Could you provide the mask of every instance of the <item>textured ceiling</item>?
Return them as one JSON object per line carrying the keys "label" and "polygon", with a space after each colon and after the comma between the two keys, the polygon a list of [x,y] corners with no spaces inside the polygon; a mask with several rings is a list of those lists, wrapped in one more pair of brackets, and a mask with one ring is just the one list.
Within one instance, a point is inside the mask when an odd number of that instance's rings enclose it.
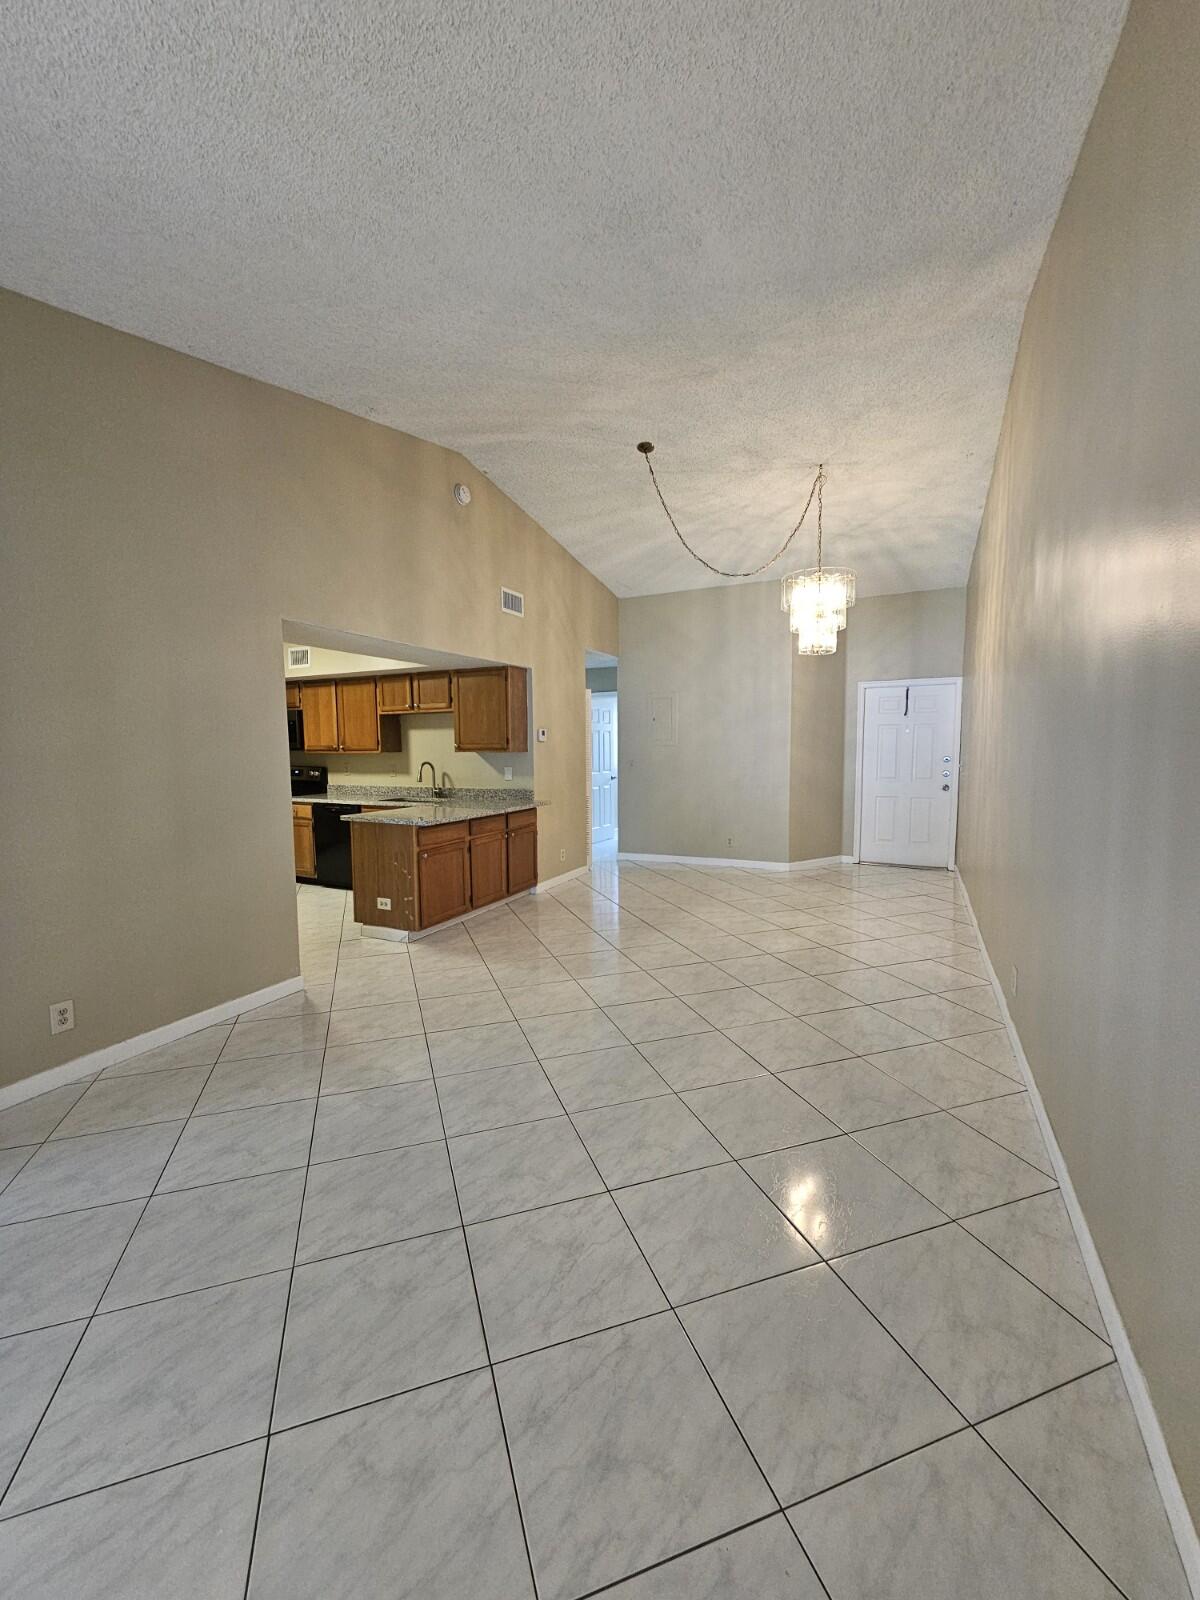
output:
{"label": "textured ceiling", "polygon": [[230,0],[9,0],[0,19],[5,91],[0,103],[0,282],[53,303],[461,449],[619,594],[665,591],[714,581],[674,544],[633,445],[646,437],[685,534],[719,565],[762,561],[793,524],[819,458],[828,461],[827,556],[858,568],[864,594],[962,583],[983,503],[1022,312],[1120,27],[1125,0],[665,0],[653,7],[603,0],[354,0],[346,6]]}

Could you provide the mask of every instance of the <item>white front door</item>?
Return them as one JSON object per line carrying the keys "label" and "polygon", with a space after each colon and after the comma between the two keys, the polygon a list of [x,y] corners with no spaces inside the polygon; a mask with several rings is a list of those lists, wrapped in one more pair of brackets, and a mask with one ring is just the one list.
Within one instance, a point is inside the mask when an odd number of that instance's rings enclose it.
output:
{"label": "white front door", "polygon": [[592,693],[592,844],[607,842],[615,839],[617,828],[617,744],[616,695],[609,693]]}
{"label": "white front door", "polygon": [[863,685],[860,709],[862,732],[859,807],[859,857],[860,861],[912,866],[951,867],[957,810],[960,680],[949,680],[876,683]]}

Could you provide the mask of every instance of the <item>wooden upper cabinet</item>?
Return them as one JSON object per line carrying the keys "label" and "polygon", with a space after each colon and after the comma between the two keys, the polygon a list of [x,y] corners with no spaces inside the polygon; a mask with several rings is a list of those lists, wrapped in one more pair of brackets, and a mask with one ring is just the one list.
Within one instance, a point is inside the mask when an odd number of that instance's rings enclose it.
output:
{"label": "wooden upper cabinet", "polygon": [[303,715],[305,751],[335,751],[339,750],[338,733],[337,695],[334,682],[308,680],[300,684],[300,704]]}
{"label": "wooden upper cabinet", "polygon": [[455,715],[455,745],[458,750],[515,752],[526,752],[528,747],[527,669],[509,666],[465,671],[456,674]]}
{"label": "wooden upper cabinet", "polygon": [[412,707],[412,682],[409,674],[381,677],[376,680],[378,711],[382,714],[409,711]]}
{"label": "wooden upper cabinet", "polygon": [[297,681],[290,681],[285,684],[287,709],[301,709],[301,684]]}
{"label": "wooden upper cabinet", "polygon": [[429,673],[414,673],[411,677],[412,710],[430,712],[451,710],[453,706],[452,685],[453,674],[449,672],[433,672]]}
{"label": "wooden upper cabinet", "polygon": [[378,752],[380,745],[375,678],[341,680],[337,682],[337,719],[339,739],[338,749],[347,752]]}

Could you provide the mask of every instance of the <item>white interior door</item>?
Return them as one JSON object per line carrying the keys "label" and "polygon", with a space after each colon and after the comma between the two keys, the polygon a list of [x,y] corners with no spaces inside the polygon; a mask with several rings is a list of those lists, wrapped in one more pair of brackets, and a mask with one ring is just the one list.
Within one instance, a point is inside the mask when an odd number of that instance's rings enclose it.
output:
{"label": "white interior door", "polygon": [[861,861],[913,866],[948,867],[952,865],[957,812],[960,679],[878,683],[862,685],[858,855]]}
{"label": "white interior door", "polygon": [[592,844],[609,842],[617,836],[617,726],[615,694],[594,692],[591,697],[592,707],[592,792]]}

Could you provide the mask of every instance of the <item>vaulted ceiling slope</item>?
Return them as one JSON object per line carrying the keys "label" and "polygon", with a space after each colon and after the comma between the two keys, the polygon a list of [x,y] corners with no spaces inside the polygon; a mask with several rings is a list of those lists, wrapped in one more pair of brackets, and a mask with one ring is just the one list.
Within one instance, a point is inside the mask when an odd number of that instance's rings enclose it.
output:
{"label": "vaulted ceiling slope", "polygon": [[365,0],[321,7],[294,0],[10,0],[0,21],[6,92],[0,99],[0,282],[43,300],[461,449],[618,594],[666,591],[714,581],[679,550],[652,496],[636,440],[653,438],[661,480],[688,536],[720,565],[749,565],[771,553],[794,521],[818,459],[828,461],[827,556],[859,568],[861,593],[956,585],[966,578],[1024,306],[1120,29],[1126,0],[544,0]]}

